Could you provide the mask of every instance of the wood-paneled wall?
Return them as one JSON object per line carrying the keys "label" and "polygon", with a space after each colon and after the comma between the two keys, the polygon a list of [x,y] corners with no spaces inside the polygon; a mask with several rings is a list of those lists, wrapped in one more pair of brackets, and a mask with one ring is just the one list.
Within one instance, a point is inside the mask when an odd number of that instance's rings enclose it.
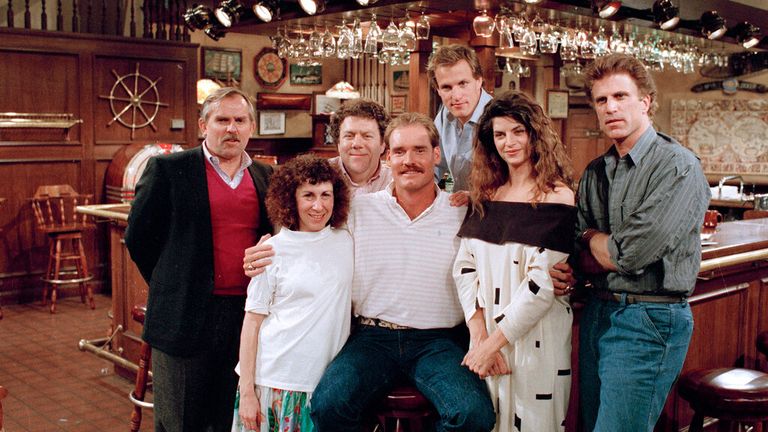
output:
{"label": "wood-paneled wall", "polygon": [[[105,202],[105,172],[115,152],[123,146],[135,142],[151,143],[160,142],[196,145],[197,141],[195,86],[198,73],[197,45],[189,43],[145,40],[0,28],[0,112],[43,113],[70,113],[83,121],[69,129],[16,129],[0,128],[0,196],[8,199],[0,211],[0,293],[3,303],[38,300],[42,286],[40,278],[47,261],[46,237],[36,232],[28,200],[41,184],[70,184],[79,192],[93,194],[97,203]],[[141,93],[145,90],[143,109],[151,118],[155,110],[155,100],[153,86],[157,89],[160,103],[152,125],[134,131],[112,120],[129,102],[107,100],[109,94]],[[88,260],[97,276],[93,286],[97,291],[106,289],[109,281],[108,230],[100,223],[96,230],[86,236]],[[133,108],[129,108],[122,117],[128,123],[142,123],[146,121],[142,110],[136,110],[137,118],[133,118]],[[171,128],[172,120],[183,120],[184,128]],[[118,77],[124,77],[125,87],[118,83]],[[139,74],[148,80],[136,77],[137,66]]]}

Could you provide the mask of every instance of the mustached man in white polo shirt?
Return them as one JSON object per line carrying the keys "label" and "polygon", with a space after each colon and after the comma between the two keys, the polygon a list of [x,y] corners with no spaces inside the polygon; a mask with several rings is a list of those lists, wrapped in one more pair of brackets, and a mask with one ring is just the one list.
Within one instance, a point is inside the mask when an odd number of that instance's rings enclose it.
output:
{"label": "mustached man in white polo shirt", "polygon": [[451,264],[458,250],[459,241],[456,235],[467,208],[450,206],[447,193],[439,191],[434,182],[434,167],[440,160],[439,137],[432,121],[422,114],[406,113],[392,120],[385,133],[385,141],[390,147],[388,158],[394,180],[385,190],[356,197],[352,204],[348,225],[354,237],[355,266],[352,291],[353,313],[358,324],[342,350],[328,367],[313,395],[311,402],[313,422],[319,431],[359,431],[365,409],[380,398],[402,377],[408,378],[437,409],[441,424],[440,431],[487,431],[493,428],[495,416],[485,384],[461,363],[466,351],[466,331],[451,274]]}

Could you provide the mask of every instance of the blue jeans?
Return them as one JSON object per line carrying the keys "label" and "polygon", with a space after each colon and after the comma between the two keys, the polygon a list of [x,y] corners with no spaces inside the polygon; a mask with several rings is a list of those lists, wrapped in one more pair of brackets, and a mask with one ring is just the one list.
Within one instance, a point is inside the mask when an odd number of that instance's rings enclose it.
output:
{"label": "blue jeans", "polygon": [[585,430],[601,432],[633,432],[652,431],[660,415],[671,387],[681,370],[685,359],[693,328],[693,319],[688,303],[661,304],[657,303],[625,304],[591,297],[585,307],[580,323],[579,361],[580,399]]}
{"label": "blue jeans", "polygon": [[368,326],[358,326],[341,351],[328,367],[315,390],[311,402],[311,416],[319,432],[331,431],[335,432],[350,431],[359,432],[363,414],[370,405],[383,397],[392,386],[403,377],[407,377],[435,407],[440,417],[438,430],[471,432],[492,430],[495,422],[495,414],[485,383],[476,375],[460,364],[466,351],[459,342],[462,329],[406,330],[392,330]]}

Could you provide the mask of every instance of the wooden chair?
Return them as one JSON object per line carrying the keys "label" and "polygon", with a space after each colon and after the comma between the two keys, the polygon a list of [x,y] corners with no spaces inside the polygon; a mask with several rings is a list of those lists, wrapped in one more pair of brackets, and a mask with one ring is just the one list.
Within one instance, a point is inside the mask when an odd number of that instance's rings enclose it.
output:
{"label": "wooden chair", "polygon": [[2,386],[0,386],[0,432],[4,432],[3,419],[3,411],[2,400],[8,395],[8,391]]}
{"label": "wooden chair", "polygon": [[746,210],[743,215],[743,219],[745,220],[752,219],[764,218],[768,218],[768,210]]}
{"label": "wooden chair", "polygon": [[[39,187],[31,201],[37,225],[38,230],[46,234],[49,245],[49,256],[46,274],[41,278],[45,283],[43,294],[42,305],[46,304],[49,286],[51,290],[51,301],[50,312],[55,314],[58,285],[79,284],[81,300],[84,304],[87,297],[90,308],[95,309],[92,289],[87,282],[94,278],[89,272],[87,260],[82,240],[83,232],[91,229],[95,226],[86,215],[77,214],[76,209],[77,205],[88,205],[93,195],[78,194],[70,185],[50,185]],[[64,263],[74,265],[74,269],[62,267]]]}
{"label": "wooden chair", "polygon": [[720,432],[730,431],[734,423],[749,424],[753,426],[752,432],[768,432],[768,374],[755,370],[736,368],[722,368],[716,369],[698,370],[688,373],[679,380],[678,391],[681,397],[688,401],[695,412],[688,432],[702,432],[705,415],[719,419],[718,428]]}
{"label": "wooden chair", "polygon": [[[147,342],[142,342],[139,360],[138,364],[139,366],[136,377],[134,390],[129,395],[129,399],[134,405],[130,420],[131,432],[139,432],[142,419],[142,408],[153,409],[153,403],[144,402],[146,390],[149,384],[151,353],[151,347]],[[143,325],[146,312],[146,305],[135,305],[132,309],[131,314],[133,319]]]}

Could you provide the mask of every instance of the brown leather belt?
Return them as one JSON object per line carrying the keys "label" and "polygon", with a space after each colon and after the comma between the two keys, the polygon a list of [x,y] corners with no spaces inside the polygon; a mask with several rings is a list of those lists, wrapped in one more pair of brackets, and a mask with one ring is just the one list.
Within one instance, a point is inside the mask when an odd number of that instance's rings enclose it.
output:
{"label": "brown leather belt", "polygon": [[626,304],[633,304],[646,302],[649,303],[661,303],[666,304],[681,303],[686,301],[686,296],[680,295],[647,295],[623,293],[617,293],[605,291],[594,291],[593,295],[598,298],[604,300],[618,302],[622,302],[622,297],[626,295]]}
{"label": "brown leather belt", "polygon": [[384,328],[392,330],[408,330],[413,328],[401,325],[389,322],[385,320],[374,318],[370,318],[359,316],[357,318],[357,323],[361,325],[377,327]]}

